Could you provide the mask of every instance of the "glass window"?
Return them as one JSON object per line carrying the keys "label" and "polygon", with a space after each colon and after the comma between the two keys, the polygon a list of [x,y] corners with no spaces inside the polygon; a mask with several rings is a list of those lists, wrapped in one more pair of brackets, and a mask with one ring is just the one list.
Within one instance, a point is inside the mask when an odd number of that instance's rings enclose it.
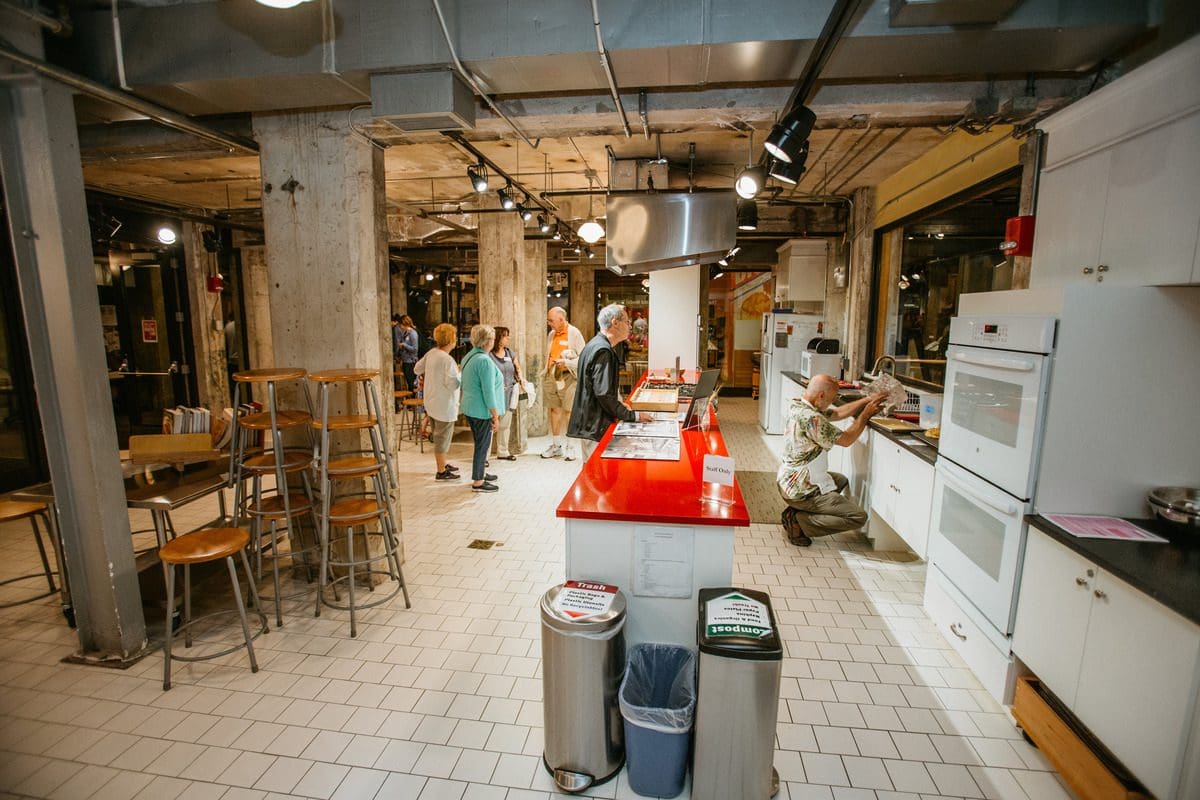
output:
{"label": "glass window", "polygon": [[1002,562],[1006,527],[1004,522],[993,517],[970,500],[947,485],[943,487],[940,534],[995,581],[999,579]]}
{"label": "glass window", "polygon": [[1015,447],[1019,433],[1022,408],[1025,400],[1024,385],[991,379],[959,369],[955,373],[952,420],[955,425],[1008,447]]}

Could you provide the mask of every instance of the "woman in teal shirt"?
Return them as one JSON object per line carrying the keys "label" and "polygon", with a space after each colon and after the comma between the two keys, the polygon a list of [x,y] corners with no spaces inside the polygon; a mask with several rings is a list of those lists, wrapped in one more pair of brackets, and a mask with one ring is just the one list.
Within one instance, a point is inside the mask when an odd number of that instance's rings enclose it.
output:
{"label": "woman in teal shirt", "polygon": [[488,354],[493,347],[495,339],[495,330],[492,326],[480,324],[473,327],[470,333],[470,340],[473,348],[461,361],[461,409],[471,427],[474,444],[471,491],[484,492],[498,492],[497,476],[485,472],[486,461],[494,431],[498,430],[500,417],[505,407],[502,374]]}

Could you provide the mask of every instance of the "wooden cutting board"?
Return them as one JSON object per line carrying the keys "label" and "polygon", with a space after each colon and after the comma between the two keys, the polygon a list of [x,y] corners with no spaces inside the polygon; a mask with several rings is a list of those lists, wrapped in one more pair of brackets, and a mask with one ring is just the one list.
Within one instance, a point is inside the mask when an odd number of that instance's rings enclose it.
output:
{"label": "wooden cutting board", "polygon": [[919,430],[919,425],[902,420],[891,418],[881,418],[877,417],[872,419],[873,423],[881,427],[891,431],[908,431]]}

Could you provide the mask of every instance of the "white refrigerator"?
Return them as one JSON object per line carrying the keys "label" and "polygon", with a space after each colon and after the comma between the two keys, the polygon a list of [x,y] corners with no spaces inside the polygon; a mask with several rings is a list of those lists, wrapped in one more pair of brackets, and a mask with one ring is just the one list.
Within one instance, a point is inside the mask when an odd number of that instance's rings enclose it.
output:
{"label": "white refrigerator", "polygon": [[787,313],[768,313],[763,315],[761,332],[759,400],[760,404],[760,426],[769,434],[780,434],[784,433],[782,396],[783,372],[793,372],[799,374],[802,353],[810,340],[819,336],[822,318],[818,316]]}

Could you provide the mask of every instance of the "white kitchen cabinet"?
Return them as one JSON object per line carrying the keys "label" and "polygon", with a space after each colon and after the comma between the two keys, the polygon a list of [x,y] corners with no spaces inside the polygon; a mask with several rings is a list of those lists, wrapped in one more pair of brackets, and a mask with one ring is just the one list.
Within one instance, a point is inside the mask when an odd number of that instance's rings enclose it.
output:
{"label": "white kitchen cabinet", "polygon": [[[840,473],[848,479],[848,486],[844,494],[854,500],[864,508],[869,508],[869,494],[870,450],[873,433],[868,429],[863,432],[856,442],[847,447],[836,446],[830,451],[829,462],[829,471]],[[853,422],[852,418],[834,423],[836,427],[846,431]]]}
{"label": "white kitchen cabinet", "polygon": [[1041,532],[1031,528],[1025,553],[1013,651],[1042,681],[1155,796],[1165,800],[1184,800],[1181,785],[1189,733],[1196,723],[1200,654],[1200,628]]}
{"label": "white kitchen cabinet", "polygon": [[828,242],[824,239],[791,239],[777,249],[778,259],[776,274],[782,298],[795,302],[824,302],[828,264]]}
{"label": "white kitchen cabinet", "polygon": [[1060,286],[1075,282],[1094,281],[1096,274],[1093,269],[1100,263],[1100,245],[1112,152],[1105,150],[1080,159],[1053,170],[1043,171],[1040,180],[1030,279],[1031,286]]}
{"label": "white kitchen cabinet", "polygon": [[933,488],[933,467],[884,435],[872,433],[870,450],[869,508],[885,523],[900,536],[912,551],[922,558],[926,558]]}

